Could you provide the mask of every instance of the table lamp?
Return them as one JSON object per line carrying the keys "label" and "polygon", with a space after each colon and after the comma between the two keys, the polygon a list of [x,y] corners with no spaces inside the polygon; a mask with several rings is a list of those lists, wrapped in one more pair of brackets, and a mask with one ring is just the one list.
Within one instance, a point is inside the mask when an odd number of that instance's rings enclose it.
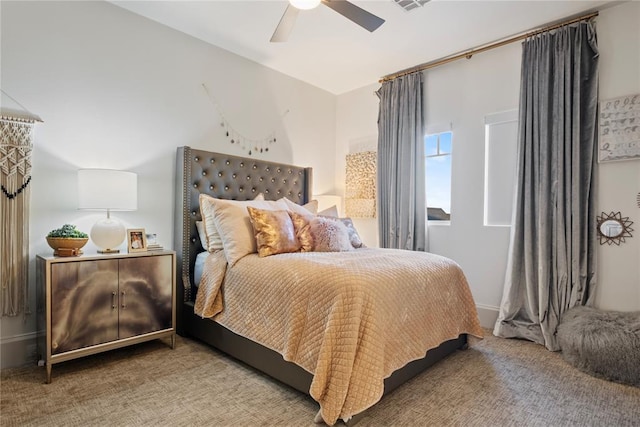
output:
{"label": "table lamp", "polygon": [[137,176],[134,172],[102,169],[80,169],[78,173],[78,208],[82,210],[103,210],[107,212],[107,216],[94,224],[90,232],[90,238],[98,248],[98,253],[116,253],[120,251],[116,248],[125,240],[126,232],[124,225],[116,219],[110,216],[110,211],[132,211],[137,209]]}

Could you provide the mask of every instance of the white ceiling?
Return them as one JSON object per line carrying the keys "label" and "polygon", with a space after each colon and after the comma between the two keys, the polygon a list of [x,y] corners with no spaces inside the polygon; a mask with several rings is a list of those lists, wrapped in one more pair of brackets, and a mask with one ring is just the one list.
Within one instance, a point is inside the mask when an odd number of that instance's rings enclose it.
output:
{"label": "white ceiling", "polygon": [[390,0],[352,0],[355,4],[387,21],[377,30],[370,33],[323,5],[311,10],[301,11],[287,43],[270,43],[269,40],[288,4],[287,0],[265,0],[259,1],[237,0],[191,1],[177,0],[173,1],[110,1],[121,7],[220,47],[335,94],[339,94],[374,83],[382,76],[536,28],[558,20],[600,7],[611,2],[594,0],[542,1],[432,0],[423,7],[407,12]]}

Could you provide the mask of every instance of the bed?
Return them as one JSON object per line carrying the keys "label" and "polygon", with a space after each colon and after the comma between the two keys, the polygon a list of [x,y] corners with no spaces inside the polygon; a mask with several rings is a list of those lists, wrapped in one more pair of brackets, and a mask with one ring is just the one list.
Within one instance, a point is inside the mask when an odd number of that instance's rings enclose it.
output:
{"label": "bed", "polygon": [[[448,306],[447,298],[443,297],[430,310],[434,312],[451,311],[464,320],[454,326],[433,325],[429,329],[442,329],[442,338],[434,345],[429,341],[418,357],[409,351],[403,360],[381,361],[375,382],[363,377],[358,381],[338,378],[341,374],[333,372],[331,359],[321,368],[316,355],[298,357],[291,352],[291,344],[285,338],[282,345],[265,342],[259,331],[253,332],[245,324],[258,322],[242,322],[242,318],[264,318],[271,314],[253,312],[264,308],[257,306],[244,316],[238,315],[230,286],[224,292],[225,308],[212,319],[202,317],[202,308],[194,309],[199,286],[195,279],[196,259],[205,251],[195,222],[201,221],[200,195],[208,195],[218,199],[251,200],[261,193],[266,200],[277,200],[284,197],[301,206],[311,201],[312,169],[251,158],[246,158],[182,147],[177,152],[175,229],[175,241],[178,260],[177,311],[177,330],[179,334],[199,339],[258,370],[300,391],[311,395],[321,405],[317,418],[333,425],[339,418],[353,423],[384,394],[388,393],[451,353],[467,346],[467,334],[481,336],[482,332],[466,281],[458,267],[455,272],[464,304],[456,302]],[[236,273],[248,287],[254,282],[277,282],[280,270],[296,277],[310,263],[323,263],[335,275],[338,263],[350,270],[361,262],[358,258],[368,259],[369,271],[364,266],[357,279],[344,279],[356,287],[370,276],[385,276],[374,269],[384,259],[391,257],[381,249],[358,249],[344,254],[308,253],[285,254],[262,258],[255,254],[247,255],[225,271],[226,259],[218,254],[205,255],[210,271],[219,271],[220,295],[226,279]],[[375,343],[369,345],[368,352],[353,353],[353,371],[374,371],[367,366],[377,350]],[[389,315],[379,320],[381,310],[373,309],[366,322],[378,324],[377,329],[385,330]],[[304,291],[295,306],[313,306],[314,293]],[[364,326],[355,328],[357,347],[367,343],[359,332],[367,330]],[[334,382],[340,395],[336,398],[322,385]],[[447,259],[422,253],[422,257],[432,256],[440,265],[456,264]],[[416,257],[415,262],[420,263],[420,254],[406,253],[399,258]],[[212,274],[203,273],[202,283],[210,283]],[[328,283],[329,292],[341,292],[334,283]],[[341,312],[351,316],[354,311],[350,305]],[[266,266],[271,275],[255,273]],[[305,343],[295,342],[295,350],[305,347]],[[250,291],[241,298],[252,300]],[[408,268],[415,263],[409,260],[403,268]],[[404,353],[387,349],[386,354]],[[235,311],[238,324],[231,323]],[[302,323],[309,322],[311,317],[303,317]],[[446,289],[438,295],[448,295],[450,291]],[[322,323],[322,318],[314,317],[314,322]],[[385,271],[397,268],[390,264]],[[335,296],[332,314],[336,311]],[[267,298],[255,297],[258,302]],[[294,321],[284,320],[285,325]]]}

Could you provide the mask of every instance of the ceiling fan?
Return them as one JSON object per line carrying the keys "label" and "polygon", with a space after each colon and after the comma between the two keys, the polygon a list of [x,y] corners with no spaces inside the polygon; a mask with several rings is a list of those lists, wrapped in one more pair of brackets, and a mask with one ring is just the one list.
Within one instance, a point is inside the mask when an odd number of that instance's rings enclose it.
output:
{"label": "ceiling fan", "polygon": [[290,34],[300,10],[312,9],[316,7],[321,3],[369,31],[373,32],[386,21],[346,0],[289,0],[289,3],[279,23],[270,40],[272,42],[285,42]]}

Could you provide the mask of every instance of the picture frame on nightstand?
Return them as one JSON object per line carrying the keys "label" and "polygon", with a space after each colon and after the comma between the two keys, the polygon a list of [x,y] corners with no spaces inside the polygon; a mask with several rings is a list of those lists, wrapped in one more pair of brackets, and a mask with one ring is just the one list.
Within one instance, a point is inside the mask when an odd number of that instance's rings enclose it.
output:
{"label": "picture frame on nightstand", "polygon": [[145,231],[142,227],[137,229],[127,229],[127,248],[129,253],[140,252],[147,251],[147,240]]}

